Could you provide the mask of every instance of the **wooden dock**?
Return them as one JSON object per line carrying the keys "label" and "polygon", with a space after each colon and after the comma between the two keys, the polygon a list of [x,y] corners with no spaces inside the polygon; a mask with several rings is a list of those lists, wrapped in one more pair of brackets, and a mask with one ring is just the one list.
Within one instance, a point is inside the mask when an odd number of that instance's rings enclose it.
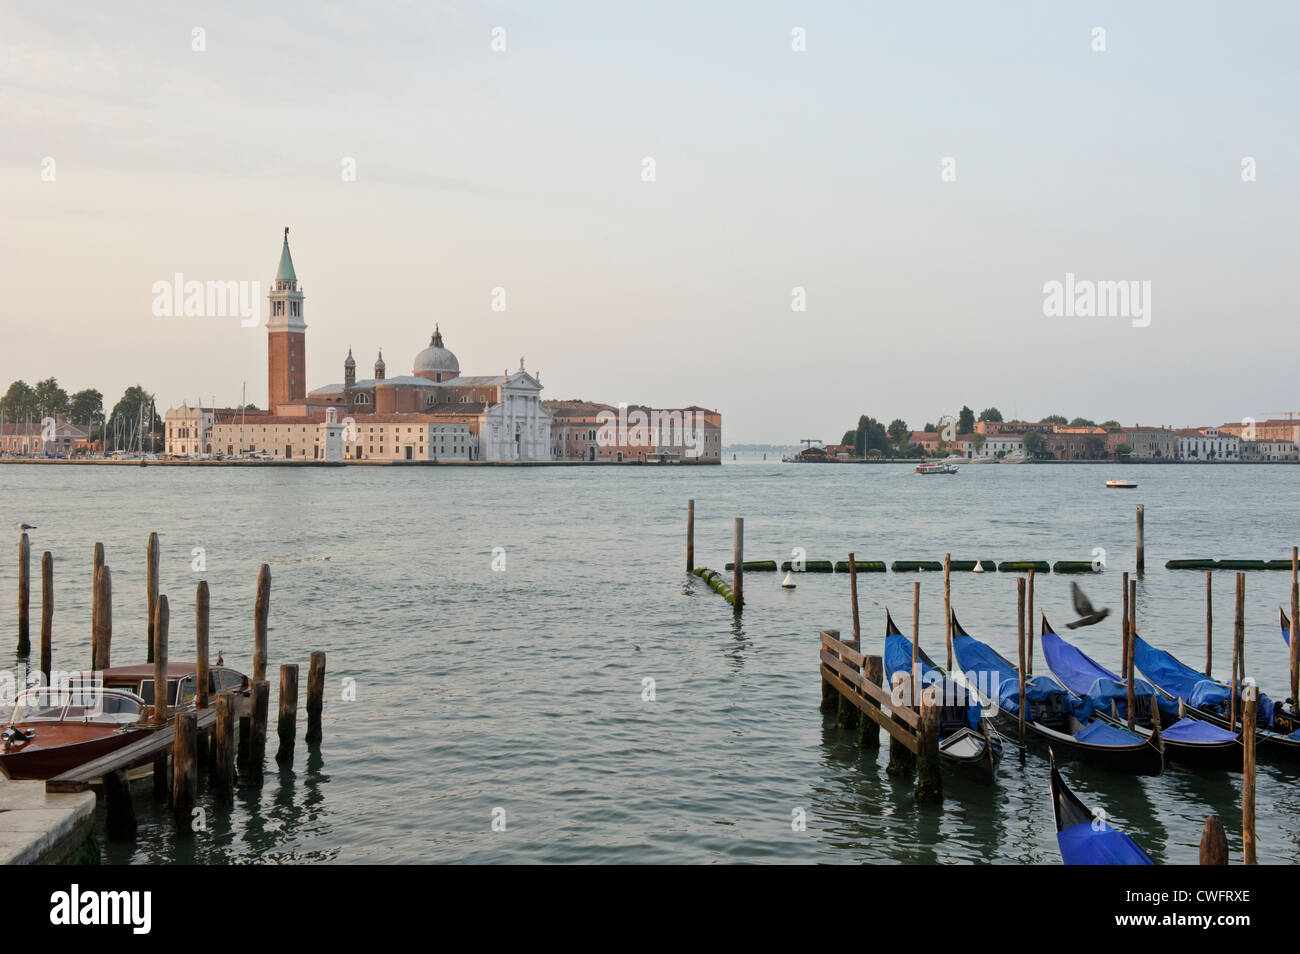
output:
{"label": "wooden dock", "polygon": [[[92,782],[119,771],[125,771],[138,766],[147,764],[171,754],[175,733],[172,725],[168,724],[133,743],[99,758],[83,764],[45,782],[45,791],[52,793],[83,792],[89,789]],[[196,728],[201,732],[208,730],[215,725],[216,709],[209,708],[196,711]]]}

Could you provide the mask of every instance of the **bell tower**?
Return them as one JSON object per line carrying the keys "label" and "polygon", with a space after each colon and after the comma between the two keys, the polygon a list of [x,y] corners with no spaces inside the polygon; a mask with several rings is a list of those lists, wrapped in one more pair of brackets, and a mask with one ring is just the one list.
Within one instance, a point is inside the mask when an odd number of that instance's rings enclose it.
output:
{"label": "bell tower", "polygon": [[288,227],[286,227],[280,262],[273,288],[268,295],[269,308],[268,323],[268,411],[276,413],[280,404],[305,397],[305,334],[306,326],[303,315],[303,292],[299,289],[288,243]]}

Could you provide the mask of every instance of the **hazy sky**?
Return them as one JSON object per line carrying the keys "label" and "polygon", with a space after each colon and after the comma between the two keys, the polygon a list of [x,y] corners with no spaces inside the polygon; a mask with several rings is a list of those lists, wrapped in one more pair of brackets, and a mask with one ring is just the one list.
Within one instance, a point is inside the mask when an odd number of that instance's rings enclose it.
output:
{"label": "hazy sky", "polygon": [[[309,387],[339,381],[349,345],[365,378],[381,345],[391,374],[406,373],[437,322],[468,375],[539,368],[547,397],[719,407],[727,442],[836,439],[863,413],[920,425],[964,404],[1035,419],[1054,412],[1143,423],[1216,423],[1300,406],[1297,339],[1300,5],[1292,3],[649,2],[101,4],[6,1],[0,15],[0,382],[56,376],[69,391],[93,385],[111,402],[137,381],[168,405],[194,399],[266,403],[266,332],[231,319],[154,317],[152,285],[179,272],[194,280],[271,282],[286,224],[306,302]],[[1043,285],[1070,272],[1081,279],[1151,281],[1150,326],[1120,318],[1044,318]],[[791,311],[793,288],[806,288],[807,312]],[[1255,159],[1258,181],[1242,182],[1242,157]],[[507,311],[491,310],[493,288],[505,288]],[[356,182],[342,181],[343,158],[356,160]],[[791,50],[793,29],[806,30],[806,52]],[[942,181],[944,157],[955,159],[956,181]],[[643,181],[643,158],[655,159],[656,181]],[[1094,52],[1094,27],[1105,28],[1105,52]],[[495,27],[504,28],[505,52],[491,49]]]}

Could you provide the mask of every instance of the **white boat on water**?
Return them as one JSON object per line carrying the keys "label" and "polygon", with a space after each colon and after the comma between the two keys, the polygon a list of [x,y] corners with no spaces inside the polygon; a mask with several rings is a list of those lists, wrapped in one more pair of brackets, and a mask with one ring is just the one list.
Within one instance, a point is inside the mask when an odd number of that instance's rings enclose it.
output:
{"label": "white boat on water", "polygon": [[959,471],[955,465],[946,463],[927,463],[916,466],[915,474],[955,474]]}
{"label": "white boat on water", "polygon": [[1138,485],[1136,481],[1126,480],[1108,480],[1105,487],[1112,489],[1136,489]]}

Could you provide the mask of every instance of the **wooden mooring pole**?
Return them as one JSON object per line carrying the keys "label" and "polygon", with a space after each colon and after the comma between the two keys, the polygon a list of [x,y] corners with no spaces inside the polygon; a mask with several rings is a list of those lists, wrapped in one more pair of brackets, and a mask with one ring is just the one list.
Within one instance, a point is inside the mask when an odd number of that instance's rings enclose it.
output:
{"label": "wooden mooring pole", "polygon": [[98,671],[108,668],[111,664],[112,616],[112,592],[111,569],[105,564],[96,569],[95,590],[95,604],[92,646],[92,671]]}
{"label": "wooden mooring pole", "polygon": [[[105,552],[102,542],[96,542],[93,549],[91,607],[91,630],[92,662],[93,664],[95,627],[98,613],[98,605],[97,582],[99,569],[105,565]],[[148,623],[152,624],[152,612]]]}
{"label": "wooden mooring pole", "polygon": [[1027,609],[1026,613],[1027,637],[1026,674],[1031,677],[1033,670],[1035,629],[1034,618],[1034,605],[1035,571],[1031,567],[1027,574],[1026,588],[1027,592]]}
{"label": "wooden mooring pole", "polygon": [[322,739],[322,717],[326,664],[326,653],[322,651],[315,651],[310,654],[307,693],[307,727],[304,741],[310,745],[318,745]]}
{"label": "wooden mooring pole", "polygon": [[279,744],[276,756],[277,763],[281,765],[292,765],[295,743],[299,674],[299,666],[295,664],[282,664],[280,670],[280,682],[277,729]]}
{"label": "wooden mooring pole", "polygon": [[1221,819],[1215,814],[1206,816],[1200,847],[1199,864],[1203,866],[1228,866],[1228,846],[1226,836]]}
{"label": "wooden mooring pole", "polygon": [[147,619],[148,619],[147,647],[148,655],[147,661],[152,662],[154,658],[154,631],[156,606],[159,594],[159,543],[157,533],[152,531],[148,538],[146,550]]}
{"label": "wooden mooring pole", "polygon": [[1138,574],[1144,574],[1145,570],[1144,547],[1144,508],[1142,504],[1138,504],[1136,508],[1136,569]]}
{"label": "wooden mooring pole", "polygon": [[1297,618],[1300,613],[1300,548],[1293,547],[1292,554],[1291,618],[1289,640],[1290,683],[1293,712],[1300,712],[1300,641],[1296,640]]}
{"label": "wooden mooring pole", "polygon": [[196,708],[203,709],[208,708],[211,674],[209,659],[209,632],[210,598],[209,587],[204,579],[197,584],[195,604],[196,640]]}
{"label": "wooden mooring pole", "polygon": [[917,769],[916,800],[923,803],[937,803],[943,801],[943,790],[940,765],[939,743],[941,703],[938,697],[941,690],[938,686],[929,686],[921,693],[920,714],[919,751],[917,757]]}
{"label": "wooden mooring pole", "polygon": [[264,679],[254,682],[250,696],[251,724],[247,778],[248,783],[252,786],[258,788],[262,787],[265,756],[269,701],[269,683]]}
{"label": "wooden mooring pole", "polygon": [[912,684],[912,694],[909,701],[914,708],[919,708],[920,701],[919,696],[919,607],[920,581],[914,582],[913,595],[912,660],[911,664]]}
{"label": "wooden mooring pole", "polygon": [[944,560],[944,596],[945,630],[947,650],[947,671],[951,673],[953,662],[953,650],[952,641],[953,637],[951,617],[951,586],[950,582],[951,560],[951,553],[946,553]]}
{"label": "wooden mooring pole", "polygon": [[1243,771],[1242,820],[1243,865],[1256,865],[1256,754],[1255,747],[1256,717],[1258,706],[1258,689],[1253,684],[1245,686],[1242,695],[1243,719]]}
{"label": "wooden mooring pole", "polygon": [[693,537],[694,531],[694,499],[688,499],[686,533],[686,569],[688,574],[692,573],[694,569],[694,541]]}
{"label": "wooden mooring pole", "polygon": [[18,551],[18,626],[17,655],[26,656],[30,654],[29,610],[30,598],[30,544],[28,534],[24,531],[20,537]]}
{"label": "wooden mooring pole", "polygon": [[1131,733],[1135,723],[1135,666],[1133,658],[1134,642],[1136,634],[1136,579],[1130,581],[1131,590],[1129,604],[1130,618],[1127,628],[1127,642],[1125,656],[1127,663],[1127,726]]}
{"label": "wooden mooring pole", "polygon": [[1018,729],[1019,737],[1023,741],[1025,737],[1026,683],[1026,634],[1025,630],[1026,590],[1025,578],[1017,576],[1017,619],[1019,664],[1018,669],[1019,682],[1018,689]]}
{"label": "wooden mooring pole", "polygon": [[[890,756],[886,773],[897,778],[913,774],[917,768],[917,755],[891,731],[890,736]],[[902,672],[895,673],[890,689],[891,699],[901,699],[903,695],[903,687],[910,684]],[[891,711],[891,722],[909,732],[904,720]],[[891,702],[891,710],[896,707]],[[906,703],[899,703],[900,708]]]}
{"label": "wooden mooring pole", "polygon": [[1122,636],[1121,678],[1127,678],[1128,670],[1128,647],[1129,643],[1128,632],[1130,618],[1129,595],[1129,573],[1125,570],[1122,576],[1123,597],[1121,626]]}
{"label": "wooden mooring pole", "polygon": [[1213,624],[1212,595],[1212,571],[1206,571],[1206,650],[1205,675],[1207,679],[1212,677],[1212,656],[1213,642],[1212,638]]}
{"label": "wooden mooring pole", "polygon": [[734,610],[739,613],[743,608],[744,601],[743,592],[743,549],[744,523],[743,518],[734,518],[733,560],[734,566],[733,578]]}
{"label": "wooden mooring pole", "polygon": [[52,663],[52,623],[54,608],[54,589],[52,553],[45,551],[42,556],[42,611],[40,657],[40,669],[43,686],[49,686]]}
{"label": "wooden mooring pole", "polygon": [[[150,629],[153,635],[151,657],[154,667],[153,706],[153,723],[158,730],[162,730],[166,723],[168,714],[168,700],[167,696],[169,608],[166,595],[159,595],[154,605],[153,624]],[[168,788],[167,756],[164,752],[153,763],[154,790],[156,795],[164,794]]]}
{"label": "wooden mooring pole", "polygon": [[192,833],[190,821],[193,808],[197,799],[197,738],[196,715],[193,711],[176,713],[173,722],[172,773],[172,807],[178,828],[185,833]]}
{"label": "wooden mooring pole", "polygon": [[1230,710],[1230,729],[1236,731],[1236,721],[1238,709],[1239,679],[1239,667],[1241,643],[1241,633],[1244,615],[1244,573],[1236,573],[1236,599],[1234,613],[1233,648],[1231,677]]}
{"label": "wooden mooring pole", "polygon": [[850,579],[851,602],[853,629],[853,639],[860,644],[860,626],[856,563],[854,553],[850,552],[848,556]]}
{"label": "wooden mooring pole", "polygon": [[213,748],[213,766],[212,775],[215,797],[222,802],[229,802],[233,797],[235,770],[235,695],[229,691],[222,691],[216,696]]}
{"label": "wooden mooring pole", "polygon": [[253,660],[252,682],[267,680],[267,640],[271,577],[269,566],[264,563],[259,570],[255,606],[255,642]]}

